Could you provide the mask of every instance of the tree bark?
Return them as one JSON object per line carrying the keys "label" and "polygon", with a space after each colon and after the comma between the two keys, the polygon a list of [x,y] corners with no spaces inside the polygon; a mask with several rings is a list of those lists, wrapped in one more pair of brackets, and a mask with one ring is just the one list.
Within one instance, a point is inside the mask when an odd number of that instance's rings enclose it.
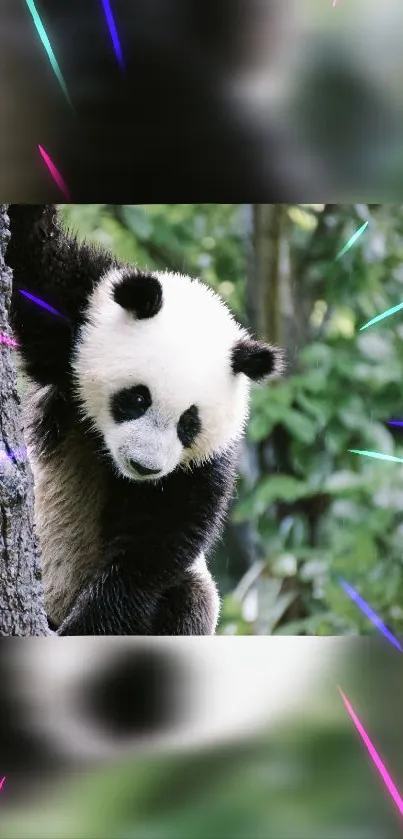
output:
{"label": "tree bark", "polygon": [[34,502],[33,479],[22,434],[20,404],[17,388],[17,377],[11,354],[17,350],[9,342],[11,338],[8,316],[11,298],[11,270],[6,266],[5,256],[9,235],[7,205],[0,205],[0,636],[39,636],[53,634],[49,629],[45,612],[43,593],[40,577],[40,559],[38,542],[35,534],[33,520]]}

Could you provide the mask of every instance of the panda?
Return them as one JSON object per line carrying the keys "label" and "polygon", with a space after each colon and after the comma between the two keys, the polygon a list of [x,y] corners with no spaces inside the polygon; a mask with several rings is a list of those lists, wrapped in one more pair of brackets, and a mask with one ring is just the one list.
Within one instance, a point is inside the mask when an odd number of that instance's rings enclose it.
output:
{"label": "panda", "polygon": [[118,262],[111,254],[76,239],[64,230],[55,205],[9,205],[11,235],[6,259],[13,272],[11,323],[19,342],[23,366],[30,382],[24,405],[24,423],[35,486],[35,521],[42,553],[42,576],[49,624],[60,635],[213,635],[219,615],[219,595],[205,560],[221,532],[234,490],[240,446],[248,414],[250,382],[266,380],[282,371],[282,350],[254,339],[236,321],[223,300],[202,281],[174,273],[145,270]]}

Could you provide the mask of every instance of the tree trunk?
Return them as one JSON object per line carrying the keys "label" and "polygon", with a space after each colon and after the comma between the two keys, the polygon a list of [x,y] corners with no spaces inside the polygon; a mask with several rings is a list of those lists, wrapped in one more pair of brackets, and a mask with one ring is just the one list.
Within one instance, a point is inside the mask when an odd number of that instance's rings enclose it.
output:
{"label": "tree trunk", "polygon": [[33,636],[54,634],[49,630],[44,607],[43,591],[40,579],[39,549],[33,526],[33,510],[34,506],[33,479],[26,453],[21,426],[20,404],[17,389],[16,371],[12,361],[12,354],[15,350],[11,342],[8,314],[11,298],[11,272],[4,259],[9,236],[7,205],[0,205],[0,636]]}

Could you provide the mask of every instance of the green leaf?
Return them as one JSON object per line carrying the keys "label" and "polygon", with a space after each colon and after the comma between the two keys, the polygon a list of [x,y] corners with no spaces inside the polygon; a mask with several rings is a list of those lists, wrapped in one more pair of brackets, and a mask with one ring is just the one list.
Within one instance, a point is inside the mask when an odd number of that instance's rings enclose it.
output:
{"label": "green leaf", "polygon": [[313,442],[317,434],[317,424],[311,419],[310,419],[304,414],[296,410],[288,409],[284,414],[282,418],[282,422],[297,439],[308,444]]}
{"label": "green leaf", "polygon": [[268,418],[262,411],[253,415],[252,416],[249,422],[248,431],[248,437],[253,442],[259,442],[267,437],[276,423],[276,421]]}
{"label": "green leaf", "polygon": [[256,489],[243,501],[236,506],[233,517],[235,522],[244,521],[251,517],[262,514],[268,505],[276,501],[280,501],[291,503],[300,498],[310,495],[310,491],[306,483],[298,480],[291,476],[283,475],[275,475],[262,479]]}
{"label": "green leaf", "polygon": [[299,405],[306,413],[311,414],[316,421],[323,427],[328,421],[332,414],[333,410],[332,406],[329,400],[323,399],[317,399],[309,398],[306,394],[301,391],[296,395],[296,399]]}
{"label": "green leaf", "polygon": [[304,347],[300,354],[300,359],[303,364],[310,367],[324,367],[325,369],[329,369],[332,363],[333,358],[332,349],[324,343],[314,342],[307,345],[309,346]]}
{"label": "green leaf", "polygon": [[341,406],[337,411],[337,415],[343,424],[348,428],[354,429],[362,427],[362,425],[366,420],[363,400],[355,394],[351,394],[343,399]]}
{"label": "green leaf", "polygon": [[332,473],[324,483],[323,488],[325,492],[335,495],[341,494],[344,495],[351,492],[355,493],[359,489],[367,489],[367,480],[364,475],[354,473],[345,469]]}
{"label": "green leaf", "polygon": [[373,535],[361,528],[355,527],[343,534],[345,541],[349,540],[349,545],[348,550],[344,549],[342,554],[335,558],[334,568],[344,574],[348,574],[347,581],[354,585],[350,577],[367,571],[375,566],[378,558],[378,549]]}
{"label": "green leaf", "polygon": [[282,475],[273,475],[262,480],[255,493],[257,498],[265,503],[269,503],[275,500],[288,502],[292,502],[309,494],[309,490],[305,482],[298,480],[292,476]]}
{"label": "green leaf", "polygon": [[253,496],[249,495],[247,498],[237,503],[232,513],[232,519],[234,523],[239,523],[247,521],[255,517],[265,509],[260,508]]}

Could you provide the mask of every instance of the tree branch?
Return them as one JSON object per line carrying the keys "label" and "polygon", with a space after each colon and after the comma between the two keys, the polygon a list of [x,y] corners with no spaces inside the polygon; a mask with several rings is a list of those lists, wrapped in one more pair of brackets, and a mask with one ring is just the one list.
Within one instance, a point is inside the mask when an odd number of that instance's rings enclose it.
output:
{"label": "tree branch", "polygon": [[22,432],[16,372],[12,360],[13,345],[9,343],[11,336],[8,315],[11,298],[11,271],[5,264],[5,254],[10,235],[6,205],[0,205],[0,636],[38,636],[54,634],[49,629],[45,612],[42,586],[40,580],[39,549],[34,530],[33,519],[34,500],[32,475],[27,457]]}

